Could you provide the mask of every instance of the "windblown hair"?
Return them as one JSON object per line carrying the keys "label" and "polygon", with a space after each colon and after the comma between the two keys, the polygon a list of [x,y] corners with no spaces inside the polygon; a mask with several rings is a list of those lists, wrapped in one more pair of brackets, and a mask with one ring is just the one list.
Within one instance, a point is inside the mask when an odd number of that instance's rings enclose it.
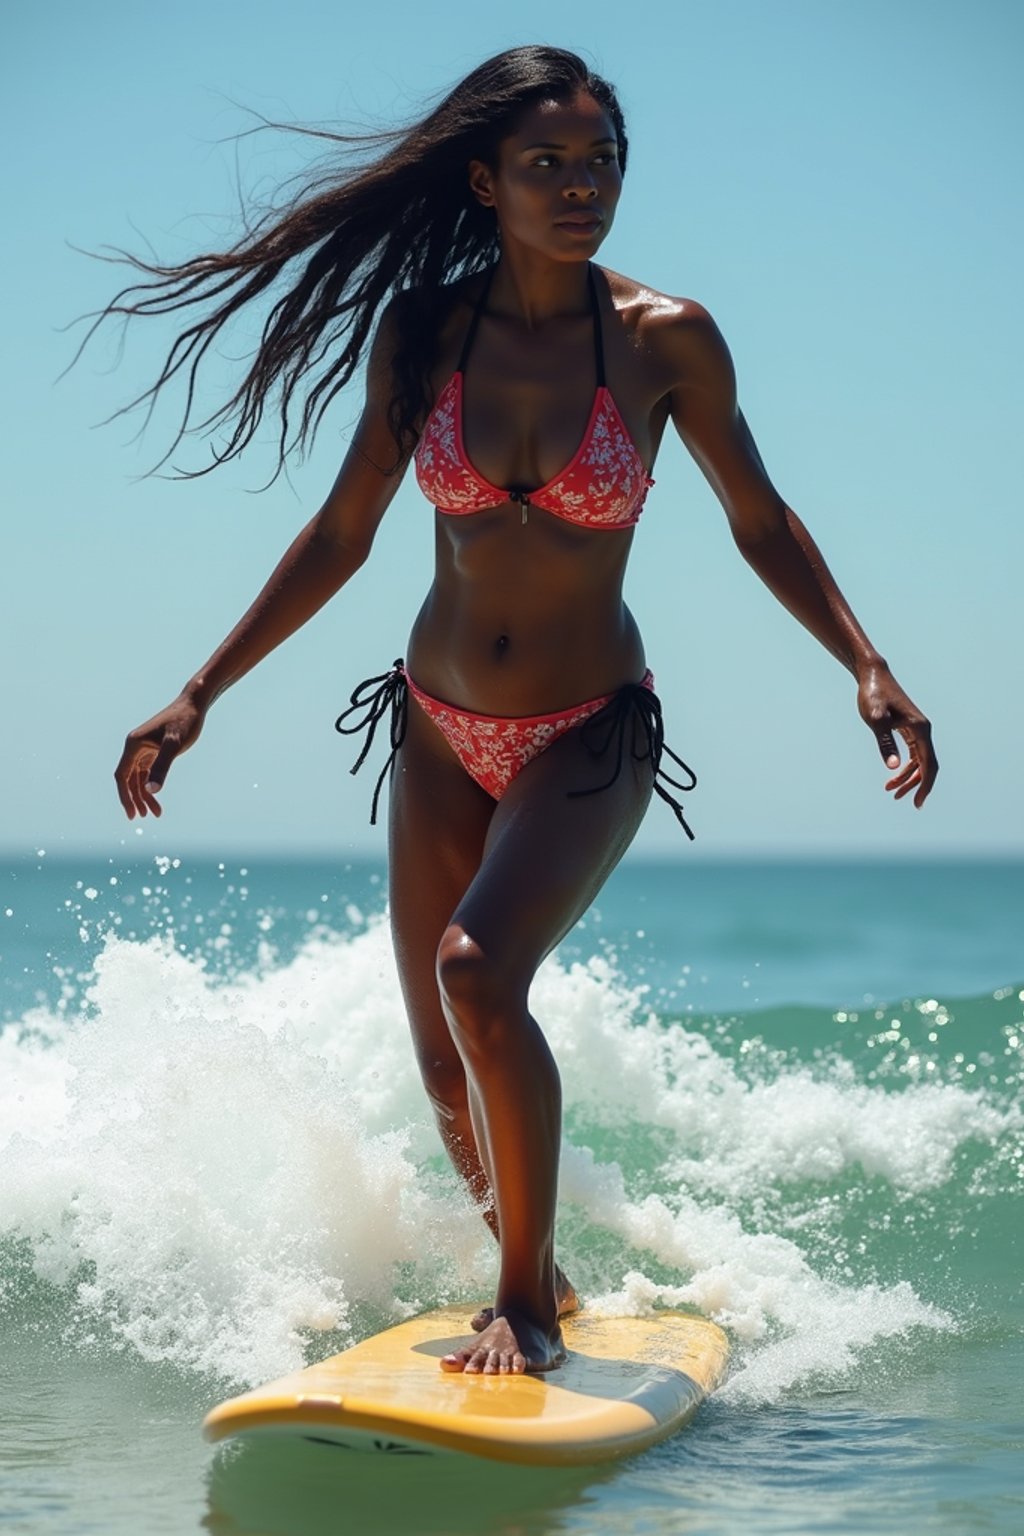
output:
{"label": "windblown hair", "polygon": [[[225,423],[231,436],[205,469],[178,472],[178,478],[196,478],[240,454],[256,433],[272,390],[279,388],[280,432],[275,480],[292,448],[311,447],[325,410],[356,370],[379,310],[393,297],[398,343],[393,359],[389,424],[397,449],[396,467],[416,443],[417,425],[431,404],[429,378],[437,356],[437,336],[452,299],[452,284],[496,260],[499,242],[494,211],[480,205],[468,187],[468,161],[475,158],[496,166],[498,148],[525,109],[542,100],[566,101],[583,88],[599,102],[614,123],[622,166],[628,153],[625,125],[614,88],[571,52],[542,45],[506,50],[478,66],[421,119],[402,129],[357,135],[279,124],[266,125],[326,140],[343,148],[343,165],[308,179],[284,210],[271,209],[231,248],[166,267],[119,250],[101,259],[127,263],[155,279],[129,285],[98,313],[77,354],[107,317],[157,315],[211,304],[215,307],[178,334],[153,385],[114,415],[148,402],[147,422],[162,388],[183,369],[187,370],[186,402],[176,438],[156,468],[165,463],[186,434],[204,434]],[[288,269],[285,291],[274,301],[249,370],[232,397],[202,422],[191,423],[197,373],[207,351],[240,309],[269,290]],[[295,441],[289,445],[290,411],[298,391],[302,413]]]}

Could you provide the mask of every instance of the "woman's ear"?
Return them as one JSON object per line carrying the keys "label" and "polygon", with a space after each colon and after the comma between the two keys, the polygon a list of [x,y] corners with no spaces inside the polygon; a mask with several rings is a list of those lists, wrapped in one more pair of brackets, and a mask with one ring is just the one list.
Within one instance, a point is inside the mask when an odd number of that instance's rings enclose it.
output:
{"label": "woman's ear", "polygon": [[470,189],[480,204],[485,207],[493,207],[495,202],[493,187],[493,173],[491,169],[485,162],[478,160],[470,160],[469,165],[469,183]]}

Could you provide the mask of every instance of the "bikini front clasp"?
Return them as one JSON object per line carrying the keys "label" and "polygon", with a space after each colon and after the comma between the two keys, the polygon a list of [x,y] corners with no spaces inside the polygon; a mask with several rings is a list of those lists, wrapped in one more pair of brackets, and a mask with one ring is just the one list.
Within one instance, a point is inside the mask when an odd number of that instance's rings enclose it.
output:
{"label": "bikini front clasp", "polygon": [[508,492],[509,501],[520,502],[522,511],[521,521],[524,526],[527,521],[527,511],[529,504],[529,493],[524,490],[512,488]]}

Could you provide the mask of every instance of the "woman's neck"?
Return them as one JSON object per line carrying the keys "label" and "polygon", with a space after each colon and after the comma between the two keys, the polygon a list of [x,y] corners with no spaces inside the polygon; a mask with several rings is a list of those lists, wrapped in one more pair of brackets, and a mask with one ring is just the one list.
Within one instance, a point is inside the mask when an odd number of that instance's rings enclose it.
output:
{"label": "woman's neck", "polygon": [[589,309],[587,282],[588,261],[554,262],[533,251],[504,247],[498,262],[488,296],[488,310],[520,325],[527,330],[539,328],[552,319],[568,318],[585,314]]}

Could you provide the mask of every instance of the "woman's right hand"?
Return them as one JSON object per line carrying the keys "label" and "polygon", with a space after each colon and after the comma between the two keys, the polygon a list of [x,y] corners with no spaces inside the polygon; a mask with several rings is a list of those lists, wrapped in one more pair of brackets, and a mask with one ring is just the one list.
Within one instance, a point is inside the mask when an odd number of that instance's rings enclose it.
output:
{"label": "woman's right hand", "polygon": [[169,768],[177,756],[192,746],[200,735],[207,711],[184,693],[157,715],[128,734],[122,755],[115,772],[115,780],[119,797],[129,819],[151,813],[159,817],[163,812],[155,795],[161,790]]}

